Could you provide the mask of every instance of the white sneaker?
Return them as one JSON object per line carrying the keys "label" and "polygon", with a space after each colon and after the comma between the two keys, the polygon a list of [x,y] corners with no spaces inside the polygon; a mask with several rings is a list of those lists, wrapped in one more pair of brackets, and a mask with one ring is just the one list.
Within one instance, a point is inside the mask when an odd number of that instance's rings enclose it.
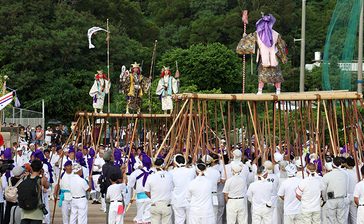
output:
{"label": "white sneaker", "polygon": [[257,94],[258,95],[262,95],[262,91],[258,91]]}
{"label": "white sneaker", "polygon": [[281,93],[280,89],[277,89],[276,91],[276,95],[279,95]]}

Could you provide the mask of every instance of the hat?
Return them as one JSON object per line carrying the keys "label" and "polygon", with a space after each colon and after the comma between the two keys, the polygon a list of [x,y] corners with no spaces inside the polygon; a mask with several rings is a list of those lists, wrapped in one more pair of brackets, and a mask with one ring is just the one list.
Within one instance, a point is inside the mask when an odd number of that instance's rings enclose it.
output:
{"label": "hat", "polygon": [[89,155],[90,157],[94,157],[95,155],[95,150],[92,148],[90,148],[89,151]]}
{"label": "hat", "polygon": [[82,169],[81,165],[80,165],[76,163],[75,164],[74,163],[72,167],[73,173],[76,173]]}
{"label": "hat", "polygon": [[7,160],[11,160],[12,159],[12,155],[11,148],[7,148],[3,151],[4,159]]}
{"label": "hat", "polygon": [[306,163],[305,165],[305,161],[302,157],[302,162],[301,164],[301,160],[299,157],[296,161],[295,159],[295,165],[299,168],[305,167]]}
{"label": "hat", "polygon": [[197,173],[199,173],[199,175],[202,175],[203,173],[206,169],[206,165],[202,163],[197,163],[195,168]]}
{"label": "hat", "polygon": [[331,171],[333,168],[333,163],[331,162],[326,162],[325,165],[325,167],[327,171]]}
{"label": "hat", "polygon": [[83,145],[82,143],[78,143],[78,147],[79,147]]}
{"label": "hat", "polygon": [[316,153],[312,153],[311,155],[310,153],[309,159],[310,157],[310,162],[312,162],[312,164],[314,160],[317,160],[318,156]]}
{"label": "hat", "polygon": [[24,169],[22,166],[17,166],[13,168],[12,171],[13,175],[17,177],[18,176],[22,175],[25,170]]}
{"label": "hat", "polygon": [[64,167],[71,165],[72,165],[72,161],[68,160],[64,163]]}
{"label": "hat", "polygon": [[16,151],[19,152],[17,151],[21,151],[24,150],[20,147],[18,147]]}
{"label": "hat", "polygon": [[83,153],[79,151],[79,153],[78,151],[75,155],[76,160],[81,160],[83,157]]}
{"label": "hat", "polygon": [[103,157],[104,160],[106,161],[110,161],[111,160],[112,152],[113,151],[109,150],[107,151],[106,151]]}
{"label": "hat", "polygon": [[243,163],[239,162],[241,163],[233,163],[231,164],[231,168],[233,172],[237,173],[241,172],[243,167]]}
{"label": "hat", "polygon": [[275,153],[274,154],[274,160],[277,162],[279,162],[283,160],[283,155],[281,153],[277,152]]}
{"label": "hat", "polygon": [[205,155],[202,157],[202,161],[206,164],[207,164],[207,165],[212,163],[213,162],[213,158],[209,155]]}
{"label": "hat", "polygon": [[[177,154],[174,156],[174,160],[173,160],[175,164],[179,167],[184,166],[186,165],[186,161],[183,156],[182,154]],[[182,162],[180,163],[176,161],[179,160],[185,161],[182,163]]]}
{"label": "hat", "polygon": [[45,159],[43,152],[39,150],[35,150],[34,155],[34,157],[42,161]]}
{"label": "hat", "polygon": [[267,170],[273,170],[273,163],[271,161],[267,160],[266,160],[263,165]]}
{"label": "hat", "polygon": [[291,163],[289,164],[285,167],[285,171],[286,170],[288,176],[291,177],[296,175],[297,171],[297,169],[295,165]]}
{"label": "hat", "polygon": [[242,152],[238,149],[237,149],[233,151],[234,160],[240,160],[242,156]]}
{"label": "hat", "polygon": [[266,167],[264,166],[262,166],[258,168],[257,173],[258,177],[262,177],[268,173],[268,171]]}
{"label": "hat", "polygon": [[157,158],[154,163],[155,166],[158,167],[162,167],[164,164],[164,159],[162,158]]}
{"label": "hat", "polygon": [[141,154],[142,158],[142,160],[141,158],[143,166],[147,168],[149,170],[152,164],[152,162],[150,158],[151,157],[149,157],[144,153]]}
{"label": "hat", "polygon": [[141,65],[136,62],[133,63],[135,64],[131,64],[132,66],[132,68],[139,68],[140,66]]}

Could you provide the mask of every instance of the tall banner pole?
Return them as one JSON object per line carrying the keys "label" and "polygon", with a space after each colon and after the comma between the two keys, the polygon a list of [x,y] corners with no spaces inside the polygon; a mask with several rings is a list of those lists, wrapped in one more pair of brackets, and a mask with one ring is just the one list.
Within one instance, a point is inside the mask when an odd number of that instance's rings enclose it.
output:
{"label": "tall banner pole", "polygon": [[[245,92],[245,85],[246,69],[246,57],[244,53],[243,58],[243,67],[242,72],[243,72],[242,89],[242,94],[246,93]],[[242,19],[244,27],[244,32],[243,36],[247,35],[246,34],[246,29],[248,22],[248,10],[243,10],[242,15]]]}
{"label": "tall banner pole", "polygon": [[[156,57],[157,40],[155,40],[152,56],[152,59],[151,64],[149,77],[150,81],[150,83],[152,83],[153,73],[154,65]],[[151,87],[149,87],[148,95],[149,99],[149,114],[153,113],[152,112],[152,106],[151,91]]]}
{"label": "tall banner pole", "polygon": [[[109,85],[111,84],[110,81],[110,40],[109,23],[109,19],[107,19],[107,69]],[[108,97],[108,113],[110,113],[110,92],[109,90]]]}

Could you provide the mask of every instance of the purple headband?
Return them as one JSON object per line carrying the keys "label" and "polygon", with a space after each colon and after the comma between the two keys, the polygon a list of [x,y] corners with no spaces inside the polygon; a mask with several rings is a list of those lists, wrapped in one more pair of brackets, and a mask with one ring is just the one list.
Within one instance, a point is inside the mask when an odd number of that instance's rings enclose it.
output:
{"label": "purple headband", "polygon": [[150,157],[149,157],[144,153],[140,154],[142,155],[142,160],[143,166],[147,168],[149,170],[152,164]]}
{"label": "purple headband", "polygon": [[67,160],[64,165],[64,167],[67,166],[72,165],[72,162],[69,160]]}
{"label": "purple headband", "polygon": [[95,150],[92,148],[90,148],[89,151],[89,155],[90,157],[94,157],[95,155]]}

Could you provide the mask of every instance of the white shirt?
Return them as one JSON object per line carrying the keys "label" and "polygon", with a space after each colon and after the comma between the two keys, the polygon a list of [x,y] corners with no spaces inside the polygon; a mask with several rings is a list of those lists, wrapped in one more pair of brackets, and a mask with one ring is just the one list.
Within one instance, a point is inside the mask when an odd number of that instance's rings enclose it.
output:
{"label": "white shirt", "polygon": [[278,196],[280,196],[284,197],[284,215],[291,215],[300,214],[301,210],[301,203],[296,197],[296,189],[301,181],[301,179],[297,177],[292,177],[287,179],[281,183],[278,193]]}
{"label": "white shirt", "polygon": [[349,182],[347,191],[348,195],[353,195],[355,187],[355,186],[357,183],[357,175],[355,169],[354,171],[355,167],[352,169],[347,169],[347,173],[349,178]]}
{"label": "white shirt", "polygon": [[[142,184],[144,176],[143,178],[143,176],[137,180],[136,178],[141,174],[144,173],[140,170],[142,169],[137,169],[130,174],[128,178],[128,186],[132,188],[135,186],[136,193],[140,193],[145,192],[144,188]],[[150,173],[147,178],[147,180],[150,176]],[[146,168],[142,168],[145,170],[146,172]]]}
{"label": "white shirt", "polygon": [[51,141],[51,137],[53,136],[47,134],[53,134],[53,132],[51,131],[46,130],[45,135],[45,141],[46,143],[50,143]]}
{"label": "white shirt", "polygon": [[82,178],[79,175],[75,174],[74,173],[70,179],[70,180],[72,184],[70,185],[70,189],[72,197],[81,197],[86,196],[86,191],[88,190],[89,186],[86,181],[86,180]]}
{"label": "white shirt", "polygon": [[126,193],[126,186],[123,182],[122,184],[113,184],[109,186],[107,190],[106,199],[110,201],[110,202],[117,201],[123,201],[125,197]]}
{"label": "white shirt", "polygon": [[[72,178],[73,174],[64,173],[64,174],[61,179],[60,182],[60,189],[62,190],[66,190],[70,191],[70,187],[72,184]],[[68,201],[72,199],[72,197],[71,192],[65,192],[64,195],[64,200]]]}
{"label": "white shirt", "polygon": [[348,176],[344,170],[340,170],[340,169],[335,168],[330,172],[328,173],[323,176],[323,181],[325,184],[327,194],[329,192],[334,192],[334,197],[343,197],[347,196],[348,178]]}
{"label": "white shirt", "polygon": [[212,193],[212,184],[210,180],[206,177],[204,176],[198,176],[188,185],[187,190],[186,198],[190,203],[190,210],[195,212],[197,211],[200,213],[198,213],[200,217],[208,217],[212,214],[213,214]]}
{"label": "white shirt", "polygon": [[296,190],[296,194],[300,195],[301,197],[301,211],[302,213],[309,212],[314,212],[319,211],[321,210],[320,201],[321,193],[325,190],[325,186],[324,184],[321,176],[306,176],[305,179],[301,180],[301,181]]}
{"label": "white shirt", "polygon": [[354,197],[358,197],[359,199],[359,205],[363,205],[364,203],[364,180],[360,181],[360,182],[356,184],[354,192]]}
{"label": "white shirt", "polygon": [[246,180],[242,177],[238,175],[234,175],[225,182],[225,187],[224,185],[223,193],[229,194],[228,195],[228,197],[231,198],[237,198],[244,197],[246,196],[247,186]]}
{"label": "white shirt", "polygon": [[150,192],[151,196],[151,199],[152,203],[161,202],[165,202],[170,203],[172,195],[173,185],[173,180],[171,174],[166,171],[162,170],[163,171],[157,171],[157,172],[150,175],[147,180],[144,188],[146,192]]}
{"label": "white shirt", "polygon": [[172,204],[176,207],[184,207],[188,206],[188,202],[186,198],[187,187],[191,181],[195,178],[196,174],[195,170],[190,168],[182,167],[178,168],[176,168],[170,171],[171,174],[174,187],[172,194],[171,204]]}
{"label": "white shirt", "polygon": [[221,176],[220,172],[216,169],[212,167],[208,167],[204,173],[206,177],[210,180],[213,185],[212,192],[217,192],[217,185],[220,181],[221,180]]}
{"label": "white shirt", "polygon": [[266,180],[258,180],[252,183],[251,183],[248,189],[247,194],[248,200],[251,201],[253,210],[262,208],[266,207],[267,204],[271,206],[272,205],[273,187],[273,183]]}
{"label": "white shirt", "polygon": [[96,172],[100,172],[102,171],[102,167],[105,163],[104,159],[100,157],[99,158],[99,154],[95,159],[94,162],[93,171]]}

